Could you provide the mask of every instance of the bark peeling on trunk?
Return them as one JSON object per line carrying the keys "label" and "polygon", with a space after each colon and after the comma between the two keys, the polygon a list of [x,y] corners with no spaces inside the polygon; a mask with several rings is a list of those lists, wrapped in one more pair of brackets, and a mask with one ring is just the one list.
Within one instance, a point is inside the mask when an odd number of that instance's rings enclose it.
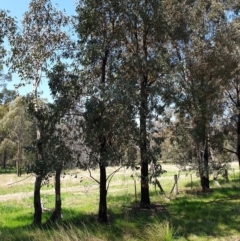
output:
{"label": "bark peeling on trunk", "polygon": [[[40,171],[36,176],[34,188],[34,217],[33,224],[39,225],[41,224],[42,214],[41,198],[40,193],[42,180],[44,175],[43,174],[41,169]],[[36,120],[37,126],[37,152],[38,160],[43,160],[43,149],[41,137],[41,130],[39,122],[39,120]]]}
{"label": "bark peeling on trunk", "polygon": [[204,148],[204,150],[202,150],[200,149],[200,145],[196,144],[197,159],[198,161],[199,167],[200,183],[202,188],[202,192],[206,192],[210,187],[209,182],[209,178],[208,163],[209,159],[208,146],[207,139]]}

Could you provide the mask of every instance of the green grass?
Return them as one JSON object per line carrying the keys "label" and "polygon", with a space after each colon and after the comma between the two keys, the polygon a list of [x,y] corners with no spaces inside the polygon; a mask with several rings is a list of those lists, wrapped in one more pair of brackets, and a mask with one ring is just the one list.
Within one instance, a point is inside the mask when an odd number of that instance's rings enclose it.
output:
{"label": "green grass", "polygon": [[3,169],[5,168],[1,168],[0,166],[0,174],[5,174],[16,173],[16,169],[14,168],[8,168],[10,167]]}
{"label": "green grass", "polygon": [[[32,195],[34,179],[28,178],[22,182],[18,182],[26,177],[17,178],[11,174],[0,175],[1,186],[0,189],[0,198],[4,195],[10,195],[19,193],[19,197],[6,200],[0,199],[0,241],[31,240],[37,241],[48,240],[110,240],[126,240],[131,241],[142,240],[163,240],[167,241],[174,240],[239,240],[240,233],[239,229],[240,217],[240,183],[235,174],[235,180],[231,175],[230,183],[226,183],[224,179],[220,179],[222,188],[212,188],[209,193],[204,194],[200,191],[198,178],[193,174],[193,178],[192,189],[190,183],[190,177],[182,173],[178,182],[179,193],[176,197],[172,195],[171,200],[160,194],[158,190],[155,193],[154,187],[150,185],[150,192],[152,205],[152,209],[146,210],[140,210],[138,206],[140,197],[140,187],[138,182],[137,189],[137,202],[135,202],[134,188],[133,181],[130,177],[130,173],[123,170],[113,178],[108,194],[108,212],[110,221],[108,225],[104,225],[97,222],[98,202],[98,185],[87,177],[85,178],[87,174],[82,172],[80,173],[84,178],[81,184],[78,178],[73,178],[69,176],[62,179],[62,198],[63,218],[62,222],[52,226],[44,224],[40,229],[31,225],[33,217],[33,199]],[[44,205],[46,207],[52,209],[54,205],[54,197],[52,183],[47,187],[43,187]],[[173,184],[173,175],[178,173],[172,169],[168,172],[172,174],[160,177],[160,181],[168,197]],[[43,224],[48,219],[52,211],[43,213]],[[6,180],[16,183],[9,188],[3,183],[10,183]],[[97,177],[98,173],[93,173]],[[27,193],[23,197],[22,193]]]}

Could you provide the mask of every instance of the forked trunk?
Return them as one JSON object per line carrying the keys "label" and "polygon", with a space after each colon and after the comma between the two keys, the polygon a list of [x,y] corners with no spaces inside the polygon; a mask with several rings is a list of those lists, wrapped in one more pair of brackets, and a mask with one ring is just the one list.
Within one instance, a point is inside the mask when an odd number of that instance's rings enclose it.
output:
{"label": "forked trunk", "polygon": [[106,176],[106,169],[105,165],[100,163],[100,192],[99,209],[98,218],[100,222],[106,223],[108,222],[107,211],[107,189],[106,185],[107,181]]}

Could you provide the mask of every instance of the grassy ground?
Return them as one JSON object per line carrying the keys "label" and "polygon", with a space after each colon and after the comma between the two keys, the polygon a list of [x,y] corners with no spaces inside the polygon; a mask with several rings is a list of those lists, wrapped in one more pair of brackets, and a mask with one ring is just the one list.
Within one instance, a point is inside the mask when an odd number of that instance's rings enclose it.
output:
{"label": "grassy ground", "polygon": [[[111,182],[108,194],[108,210],[110,223],[106,225],[97,223],[98,199],[98,185],[90,179],[88,173],[81,171],[67,172],[62,177],[62,192],[63,222],[50,227],[44,224],[41,228],[31,227],[33,216],[33,189],[34,177],[30,175],[23,175],[20,179],[14,174],[0,174],[0,240],[8,241],[23,240],[57,240],[110,240],[132,240],[170,240],[227,240],[235,241],[240,240],[240,232],[239,228],[240,218],[240,184],[237,163],[233,164],[234,171],[230,171],[230,184],[223,179],[219,180],[221,187],[216,186],[211,181],[211,190],[206,194],[201,193],[198,177],[192,172],[192,184],[190,174],[181,173],[178,185],[179,195],[169,195],[173,185],[174,175],[178,173],[177,167],[170,165],[162,166],[168,171],[159,179],[166,195],[155,192],[154,186],[150,186],[152,208],[148,210],[140,210],[138,206],[140,195],[139,181],[137,179],[137,201],[135,196],[134,182],[131,177],[132,171],[128,169],[123,169],[115,175]],[[52,209],[54,204],[54,196],[53,183],[51,180],[49,185],[42,188],[42,195],[45,208]],[[51,216],[51,211],[43,213],[43,223]],[[92,174],[97,178],[99,174],[97,170]],[[114,169],[110,168],[109,172]]]}

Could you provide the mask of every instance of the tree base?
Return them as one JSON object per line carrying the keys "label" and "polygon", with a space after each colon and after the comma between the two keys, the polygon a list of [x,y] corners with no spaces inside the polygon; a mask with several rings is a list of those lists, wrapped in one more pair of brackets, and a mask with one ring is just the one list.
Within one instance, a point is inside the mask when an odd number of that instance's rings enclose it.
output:
{"label": "tree base", "polygon": [[62,219],[62,215],[61,211],[57,211],[55,209],[48,221],[49,222],[55,222],[63,220]]}
{"label": "tree base", "polygon": [[202,192],[206,192],[210,189],[209,182],[209,178],[207,178],[204,176],[200,178],[202,179],[201,180]]}
{"label": "tree base", "polygon": [[140,205],[140,209],[150,209],[151,208],[150,204],[142,203],[141,201]]}

